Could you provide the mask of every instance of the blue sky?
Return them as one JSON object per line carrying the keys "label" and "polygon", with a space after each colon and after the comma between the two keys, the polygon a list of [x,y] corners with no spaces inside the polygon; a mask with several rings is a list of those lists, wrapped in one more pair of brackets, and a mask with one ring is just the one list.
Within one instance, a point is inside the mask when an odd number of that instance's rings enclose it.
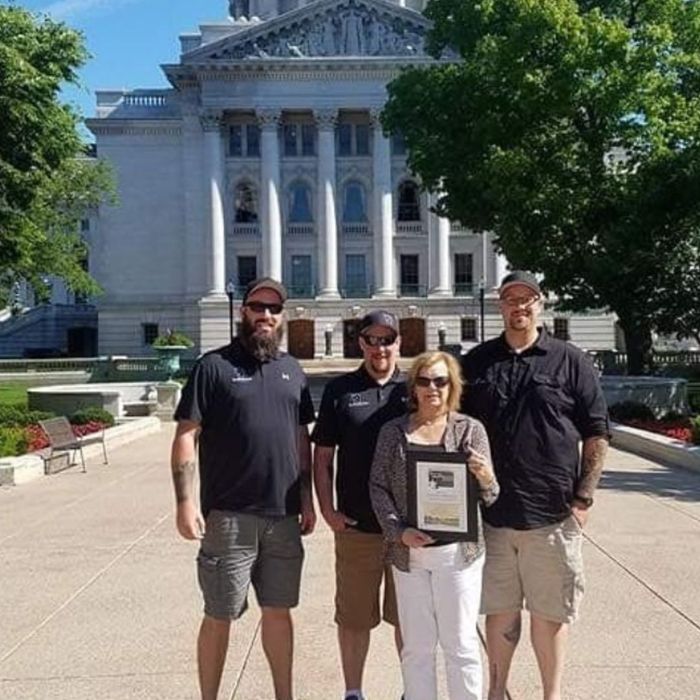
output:
{"label": "blue sky", "polygon": [[168,87],[159,65],[163,63],[177,62],[179,54],[179,35],[197,30],[199,23],[224,19],[228,14],[228,0],[17,0],[14,4],[34,12],[43,12],[82,32],[92,57],[80,72],[82,86],[80,90],[69,87],[64,92],[63,98],[76,106],[85,117],[93,116],[95,109],[95,91],[101,89]]}

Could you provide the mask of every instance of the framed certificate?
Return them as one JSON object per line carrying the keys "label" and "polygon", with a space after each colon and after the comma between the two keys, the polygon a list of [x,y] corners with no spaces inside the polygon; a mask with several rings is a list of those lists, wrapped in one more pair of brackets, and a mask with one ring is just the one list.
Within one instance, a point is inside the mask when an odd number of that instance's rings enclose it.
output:
{"label": "framed certificate", "polygon": [[411,525],[441,541],[477,541],[477,530],[478,486],[475,478],[469,471],[466,463],[467,457],[463,452],[449,453],[438,451],[408,449],[407,454],[408,478],[408,515]]}

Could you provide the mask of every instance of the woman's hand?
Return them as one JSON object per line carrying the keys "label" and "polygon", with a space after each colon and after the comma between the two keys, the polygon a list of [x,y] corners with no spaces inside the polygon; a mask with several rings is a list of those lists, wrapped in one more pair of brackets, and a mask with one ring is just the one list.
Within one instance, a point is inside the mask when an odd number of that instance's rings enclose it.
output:
{"label": "woman's hand", "polygon": [[417,529],[408,527],[402,532],[401,539],[402,543],[407,546],[413,548],[418,548],[434,542],[433,538],[425,533]]}
{"label": "woman's hand", "polygon": [[489,460],[483,455],[471,449],[467,460],[468,468],[478,481],[481,489],[487,489],[495,479],[493,470]]}

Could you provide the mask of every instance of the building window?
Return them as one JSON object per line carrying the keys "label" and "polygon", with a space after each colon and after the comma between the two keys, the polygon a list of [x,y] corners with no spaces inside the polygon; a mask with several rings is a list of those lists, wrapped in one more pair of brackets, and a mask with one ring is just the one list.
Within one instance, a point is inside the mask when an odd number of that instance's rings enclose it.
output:
{"label": "building window", "polygon": [[362,123],[340,122],[337,127],[337,154],[342,157],[357,156],[366,156],[370,155],[369,135],[369,125]]}
{"label": "building window", "polygon": [[345,296],[350,297],[362,297],[367,296],[368,291],[367,286],[366,264],[365,255],[359,254],[349,254],[345,256],[345,277],[346,291]]}
{"label": "building window", "polygon": [[461,341],[477,341],[477,320],[474,318],[461,318]]}
{"label": "building window", "polygon": [[234,124],[229,127],[229,144],[228,148],[229,156],[234,157],[259,157],[260,153],[260,131],[257,124],[249,123],[247,124]]}
{"label": "building window", "polygon": [[236,186],[234,203],[235,215],[235,223],[254,223],[258,221],[257,204],[257,194],[254,188],[248,183],[241,183]]}
{"label": "building window", "polygon": [[420,210],[419,190],[417,184],[412,181],[405,181],[399,185],[398,200],[398,221],[410,222],[421,221]]}
{"label": "building window", "polygon": [[554,318],[553,322],[554,326],[554,337],[566,341],[570,340],[569,327],[569,318]]}
{"label": "building window", "polygon": [[471,294],[473,286],[473,258],[472,254],[463,253],[459,253],[454,255],[454,282],[456,294]]}
{"label": "building window", "polygon": [[315,137],[316,129],[313,124],[291,123],[285,123],[283,129],[284,149],[284,153],[286,157],[311,156],[315,155]]}
{"label": "building window", "polygon": [[237,256],[237,273],[238,285],[244,287],[257,278],[257,260],[255,256]]}
{"label": "building window", "polygon": [[392,155],[397,156],[406,156],[407,150],[405,139],[403,133],[399,132],[394,132],[391,137],[391,145]]}
{"label": "building window", "polygon": [[305,223],[312,222],[313,218],[311,202],[311,188],[306,184],[298,181],[290,185],[288,195],[289,206],[288,211],[288,219],[290,223]]}
{"label": "building window", "polygon": [[351,181],[346,184],[344,189],[343,210],[343,222],[350,223],[362,223],[367,221],[366,206],[366,196],[365,189],[361,183],[357,181]]}
{"label": "building window", "polygon": [[419,256],[413,254],[409,255],[400,255],[400,290],[402,295],[418,295],[419,291]]}
{"label": "building window", "polygon": [[142,326],[143,344],[148,346],[152,345],[155,340],[159,334],[159,327],[157,323],[143,323]]}
{"label": "building window", "polygon": [[309,297],[313,295],[312,282],[312,264],[311,255],[292,255],[291,260],[291,283],[289,291],[290,296],[295,297]]}

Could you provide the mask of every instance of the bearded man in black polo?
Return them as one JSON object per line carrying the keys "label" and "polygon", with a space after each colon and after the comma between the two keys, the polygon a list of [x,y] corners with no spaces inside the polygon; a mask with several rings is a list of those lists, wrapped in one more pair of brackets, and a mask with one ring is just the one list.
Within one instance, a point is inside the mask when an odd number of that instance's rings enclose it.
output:
{"label": "bearded man in black polo", "polygon": [[[314,444],[314,481],[322,515],[335,534],[336,572],[336,622],[346,690],[346,700],[362,700],[362,677],[369,646],[371,629],[378,625],[382,617],[395,627],[397,646],[401,645],[396,604],[391,571],[384,561],[385,547],[381,530],[373,511],[369,495],[369,475],[379,431],[386,422],[406,412],[405,382],[397,367],[400,344],[398,321],[392,313],[379,310],[365,315],[360,324],[359,344],[363,354],[363,363],[358,369],[333,380],[326,386],[312,437]],[[336,479],[336,505],[333,498],[333,464],[337,448],[338,468]],[[384,584],[383,606],[380,611],[380,594],[383,580]]]}
{"label": "bearded man in black polo", "polygon": [[[310,475],[310,444],[307,425],[315,418],[306,378],[297,361],[279,350],[287,290],[277,281],[264,277],[249,284],[241,306],[241,334],[228,345],[205,354],[195,365],[175,415],[178,424],[172,450],[172,468],[177,504],[177,529],[184,538],[202,540],[197,562],[199,583],[204,597],[204,616],[198,637],[198,667],[202,700],[216,700],[228,647],[231,621],[241,616],[247,607],[247,590],[252,583],[262,614],[262,644],[271,669],[276,700],[292,700],[292,665],[293,631],[290,609],[298,604],[303,551],[300,535],[312,532],[315,522]],[[200,466],[200,508],[195,501],[194,478],[197,446]]]}

